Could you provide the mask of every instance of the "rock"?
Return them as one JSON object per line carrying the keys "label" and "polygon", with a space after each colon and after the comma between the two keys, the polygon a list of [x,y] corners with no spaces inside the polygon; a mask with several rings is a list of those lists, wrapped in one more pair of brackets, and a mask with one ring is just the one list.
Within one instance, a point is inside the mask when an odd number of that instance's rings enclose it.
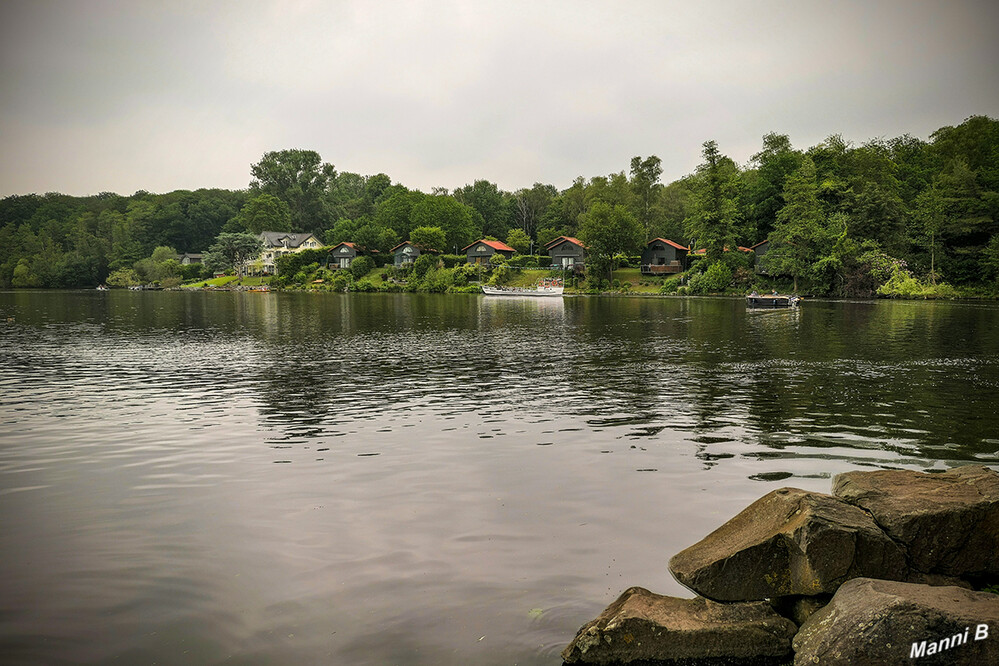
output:
{"label": "rock", "polygon": [[842,665],[943,664],[999,664],[999,596],[984,592],[975,592],[956,587],[939,587],[858,577],[843,584],[828,605],[811,616],[801,627],[793,642],[796,652],[794,666],[809,664]]}
{"label": "rock", "polygon": [[898,470],[844,473],[836,476],[833,483],[833,494],[868,511],[889,536],[906,546],[910,565],[917,571],[955,576],[999,576],[999,473],[982,466],[965,466],[937,474]]}
{"label": "rock", "polygon": [[908,573],[902,548],[887,536],[867,513],[837,498],[792,488],[783,488],[765,495],[699,542],[675,555],[669,562],[670,570],[678,581],[705,597],[719,601],[747,601],[795,595],[811,596],[833,592],[847,579],[863,576],[904,580]]}
{"label": "rock", "polygon": [[766,602],[731,604],[718,604],[702,598],[684,599],[657,595],[639,586],[627,590],[597,618],[581,628],[574,639],[561,655],[568,664],[625,664],[638,662],[720,664],[790,663],[791,640],[798,628],[791,621],[779,616]]}
{"label": "rock", "polygon": [[791,620],[797,625],[803,624],[812,614],[828,604],[832,596],[830,593],[826,595],[781,597],[769,600],[773,608],[781,615]]}

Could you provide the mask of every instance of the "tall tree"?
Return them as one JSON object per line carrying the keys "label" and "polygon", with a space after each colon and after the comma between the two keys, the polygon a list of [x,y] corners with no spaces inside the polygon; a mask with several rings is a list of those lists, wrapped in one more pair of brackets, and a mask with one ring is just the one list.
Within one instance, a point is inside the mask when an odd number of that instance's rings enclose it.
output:
{"label": "tall tree", "polygon": [[794,282],[794,290],[797,291],[799,278],[807,274],[810,268],[820,257],[825,228],[823,211],[819,201],[814,163],[806,157],[801,168],[788,178],[784,190],[783,197],[786,203],[777,214],[777,223],[770,235],[770,247],[766,256],[768,270],[775,274],[792,275]]}
{"label": "tall tree", "polygon": [[738,211],[735,202],[735,180],[737,168],[732,160],[722,155],[719,151],[715,141],[709,140],[703,144],[702,156],[704,161],[697,167],[698,180],[691,215],[686,221],[688,234],[696,239],[696,247],[706,249],[706,260],[710,263],[721,260],[726,247],[735,247],[735,228],[738,217]]}
{"label": "tall tree", "polygon": [[263,244],[259,237],[251,234],[221,233],[203,257],[203,264],[210,270],[218,271],[239,270],[248,261],[258,256],[262,252]]}
{"label": "tall tree", "polygon": [[292,231],[291,211],[289,205],[275,196],[264,193],[260,193],[245,204],[237,216],[237,220],[244,229],[252,234],[257,235],[264,231]]}
{"label": "tall tree", "polygon": [[328,224],[330,216],[326,203],[326,192],[330,182],[336,175],[333,165],[323,162],[318,152],[308,150],[291,149],[265,153],[259,162],[251,166],[252,179],[250,186],[253,191],[273,195],[287,203],[291,210],[292,224],[295,229],[320,234]]}
{"label": "tall tree", "polygon": [[650,239],[655,225],[654,214],[656,210],[655,206],[661,187],[659,180],[662,173],[661,160],[654,154],[644,160],[639,156],[633,157],[630,164],[631,182],[635,213],[644,230],[646,240]]}

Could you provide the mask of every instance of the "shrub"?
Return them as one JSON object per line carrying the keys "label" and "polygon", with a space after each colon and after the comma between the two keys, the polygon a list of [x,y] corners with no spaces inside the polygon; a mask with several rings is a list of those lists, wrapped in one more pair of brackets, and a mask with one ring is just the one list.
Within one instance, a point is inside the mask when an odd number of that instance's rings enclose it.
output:
{"label": "shrub", "polygon": [[467,263],[467,255],[450,254],[440,255],[440,259],[445,268],[454,268]]}
{"label": "shrub", "polygon": [[674,276],[664,280],[662,285],[660,288],[659,293],[664,294],[672,294],[677,292],[681,285],[683,277],[679,276]]}
{"label": "shrub", "polygon": [[516,255],[507,261],[508,265],[521,268],[538,268],[542,265],[540,257],[535,255]]}
{"label": "shrub", "polygon": [[372,270],[375,268],[374,260],[367,256],[358,256],[351,262],[350,271],[355,280],[359,280],[367,275]]}
{"label": "shrub", "polygon": [[724,262],[715,262],[708,267],[706,271],[691,278],[689,282],[689,288],[692,293],[702,294],[722,292],[729,286],[732,280],[732,271]]}
{"label": "shrub", "polygon": [[351,291],[360,292],[374,292],[378,291],[378,287],[373,282],[368,279],[360,279],[352,284],[350,288]]}

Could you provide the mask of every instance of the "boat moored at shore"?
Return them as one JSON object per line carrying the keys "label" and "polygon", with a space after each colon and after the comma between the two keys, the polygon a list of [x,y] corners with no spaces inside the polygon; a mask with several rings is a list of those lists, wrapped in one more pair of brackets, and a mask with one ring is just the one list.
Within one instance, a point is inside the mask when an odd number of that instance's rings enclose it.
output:
{"label": "boat moored at shore", "polygon": [[514,287],[494,286],[484,285],[481,287],[484,294],[494,296],[516,296],[539,297],[563,297],[564,285],[562,278],[545,278],[540,281],[534,288],[522,287]]}

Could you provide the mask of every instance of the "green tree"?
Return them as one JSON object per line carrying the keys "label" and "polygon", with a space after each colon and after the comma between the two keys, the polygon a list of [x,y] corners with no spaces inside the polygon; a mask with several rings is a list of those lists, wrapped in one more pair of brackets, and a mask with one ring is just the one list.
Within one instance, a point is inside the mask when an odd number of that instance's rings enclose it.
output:
{"label": "green tree", "polygon": [[436,248],[446,252],[454,249],[463,247],[481,237],[481,228],[475,224],[471,208],[446,195],[426,196],[412,208],[410,216],[414,227],[437,227],[443,230],[446,236],[446,243],[443,248]]}
{"label": "green tree", "polygon": [[540,222],[543,218],[548,208],[558,193],[554,186],[539,183],[535,183],[530,189],[521,189],[514,194],[514,213],[515,223],[529,236],[534,236]]}
{"label": "green tree", "polygon": [[645,234],[645,240],[650,240],[655,224],[656,203],[662,186],[659,182],[662,171],[660,158],[653,155],[643,160],[638,156],[632,158],[630,166],[631,180],[631,187],[633,196],[635,215],[643,227]]}
{"label": "green tree", "polygon": [[248,201],[239,212],[236,218],[243,229],[252,234],[257,235],[264,231],[292,231],[292,221],[291,210],[287,203],[273,195],[261,193]]}
{"label": "green tree", "polygon": [[505,241],[507,245],[513,248],[519,253],[526,254],[530,251],[531,241],[530,237],[521,229],[512,229],[507,236]]}
{"label": "green tree", "polygon": [[799,278],[808,273],[814,263],[819,260],[825,228],[825,219],[819,199],[814,163],[806,156],[800,169],[786,180],[783,197],[786,202],[777,215],[777,223],[769,238],[770,246],[766,256],[768,269],[771,273],[789,275],[793,277],[795,291],[797,291]]}
{"label": "green tree", "polygon": [[363,255],[357,257],[351,262],[350,271],[355,280],[359,280],[365,277],[369,272],[375,268],[375,264],[371,257]]}
{"label": "green tree", "polygon": [[688,235],[696,238],[696,247],[706,249],[706,259],[710,264],[721,260],[726,247],[735,248],[735,228],[738,218],[738,211],[735,202],[735,180],[738,169],[731,160],[720,153],[715,141],[709,140],[703,144],[702,156],[704,160],[697,168],[698,179],[690,217],[686,221]]}
{"label": "green tree", "polygon": [[756,178],[749,183],[746,194],[747,200],[743,208],[748,224],[752,229],[754,235],[747,240],[758,241],[766,239],[774,227],[778,211],[784,206],[783,193],[786,179],[801,166],[803,154],[794,150],[788,135],[772,132],[764,135],[762,149],[752,156],[751,160],[756,169]]}
{"label": "green tree", "polygon": [[251,234],[220,233],[208,251],[204,253],[203,263],[208,270],[217,272],[241,269],[244,264],[257,256],[262,252],[263,244],[260,238]]}
{"label": "green tree", "polygon": [[253,192],[273,195],[289,205],[293,229],[321,234],[328,224],[330,216],[326,202],[326,192],[330,182],[336,175],[333,165],[322,162],[319,153],[310,150],[291,149],[265,153],[258,163],[251,165],[252,180],[250,186]]}
{"label": "green tree", "polygon": [[610,278],[613,256],[620,253],[633,253],[638,251],[644,239],[644,232],[640,224],[626,207],[622,205],[612,206],[603,202],[597,202],[583,215],[580,230],[581,239],[587,246],[587,259],[588,267],[592,265],[594,274]]}
{"label": "green tree", "polygon": [[481,215],[483,233],[500,238],[505,237],[513,224],[513,198],[510,194],[500,191],[497,185],[485,180],[477,180],[471,185],[467,185],[456,190],[453,195],[456,200],[472,208]]}
{"label": "green tree", "polygon": [[439,227],[433,226],[415,227],[410,234],[410,242],[422,249],[443,252],[447,246],[447,240],[445,232]]}

